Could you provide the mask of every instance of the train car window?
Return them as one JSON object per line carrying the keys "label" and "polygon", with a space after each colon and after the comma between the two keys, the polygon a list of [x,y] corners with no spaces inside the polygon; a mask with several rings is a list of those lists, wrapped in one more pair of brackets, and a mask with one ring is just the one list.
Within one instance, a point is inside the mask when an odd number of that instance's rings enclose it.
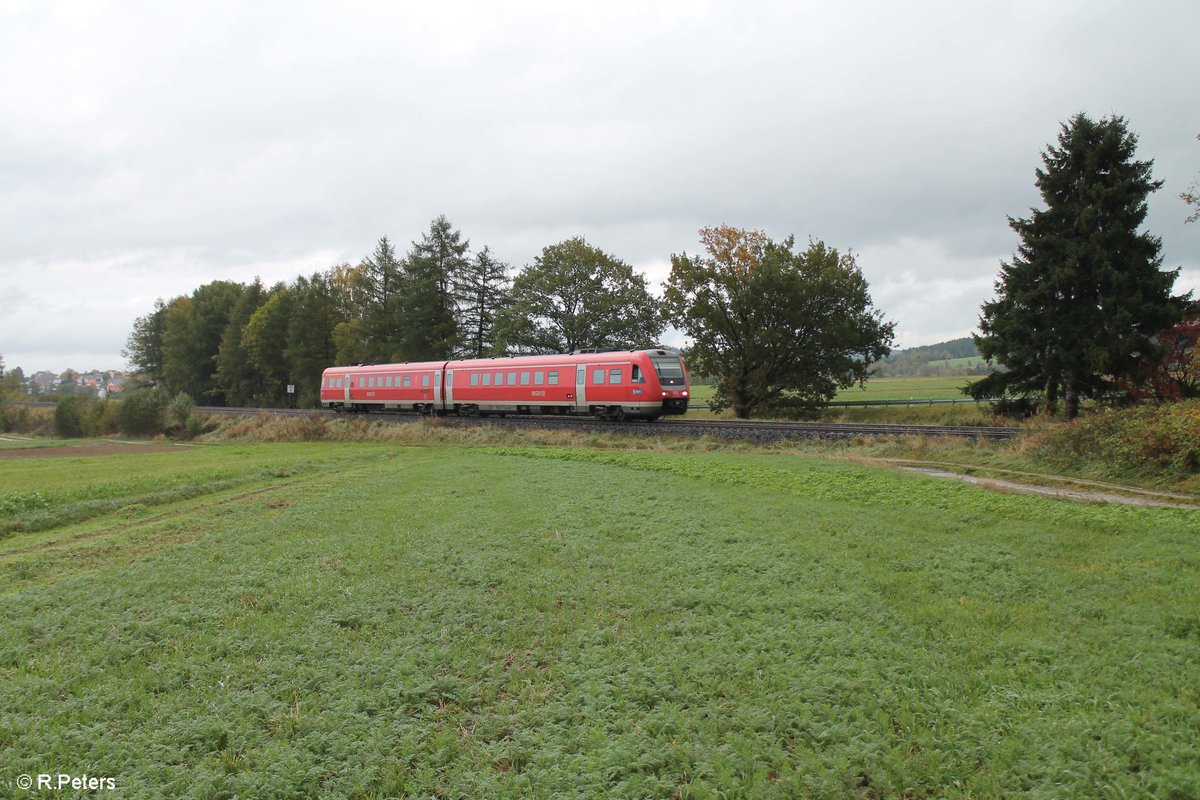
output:
{"label": "train car window", "polygon": [[422,376],[422,387],[427,389],[430,385],[430,375],[426,374]]}
{"label": "train car window", "polygon": [[495,385],[500,386],[504,385],[504,374],[501,372],[495,372]]}
{"label": "train car window", "polygon": [[531,376],[530,372],[526,371],[522,371],[520,374],[520,384],[524,386],[529,385],[531,381]]}
{"label": "train car window", "polygon": [[534,371],[534,385],[544,385],[544,371]]}
{"label": "train car window", "polygon": [[491,386],[491,373],[483,373],[482,378],[482,386]]}
{"label": "train car window", "polygon": [[408,389],[411,385],[411,376],[404,376],[403,381],[403,387]]}
{"label": "train car window", "polygon": [[507,383],[509,386],[513,386],[517,385],[517,372],[508,372],[508,379]]}
{"label": "train car window", "polygon": [[637,384],[644,383],[644,378],[641,373],[639,366],[635,364],[632,367],[631,382]]}
{"label": "train car window", "polygon": [[558,371],[554,370],[548,372],[548,385],[558,385],[559,381],[559,375]]}
{"label": "train car window", "polygon": [[593,384],[599,385],[604,383],[605,377],[605,369],[593,369]]}
{"label": "train car window", "polygon": [[479,386],[479,373],[471,373],[469,381],[471,386]]}
{"label": "train car window", "polygon": [[618,384],[622,383],[622,376],[623,370],[619,369],[611,369],[609,376],[609,384]]}
{"label": "train car window", "polygon": [[393,376],[387,376],[385,379],[385,388],[393,388]]}

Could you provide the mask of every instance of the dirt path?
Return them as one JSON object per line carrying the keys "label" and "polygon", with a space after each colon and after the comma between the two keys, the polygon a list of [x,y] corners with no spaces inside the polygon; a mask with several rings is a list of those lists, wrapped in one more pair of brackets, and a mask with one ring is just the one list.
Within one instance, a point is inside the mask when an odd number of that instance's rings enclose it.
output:
{"label": "dirt path", "polygon": [[184,445],[160,443],[146,443],[113,441],[109,442],[72,446],[35,447],[0,449],[0,459],[71,457],[98,456],[119,454],[174,451],[191,447]]}
{"label": "dirt path", "polygon": [[[1200,497],[1105,483],[1091,480],[992,468],[973,467],[969,465],[917,461],[909,459],[861,459],[866,462],[896,467],[909,471],[940,478],[958,480],[996,491],[1029,494],[1088,502],[1097,502],[1152,507],[1179,508],[1200,511]],[[1067,484],[1067,486],[1058,486],[997,477],[986,477],[954,471],[945,467],[956,467],[966,469],[985,469],[990,472]]]}

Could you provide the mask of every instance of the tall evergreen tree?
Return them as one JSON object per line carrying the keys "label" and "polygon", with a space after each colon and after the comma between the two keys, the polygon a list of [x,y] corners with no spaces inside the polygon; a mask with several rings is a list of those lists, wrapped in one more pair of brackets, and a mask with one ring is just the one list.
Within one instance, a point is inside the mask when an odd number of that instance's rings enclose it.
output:
{"label": "tall evergreen tree", "polygon": [[357,328],[357,335],[362,338],[363,358],[373,361],[388,360],[402,337],[402,331],[399,327],[396,312],[403,290],[404,270],[389,239],[385,236],[380,238],[373,253],[365,258],[357,270],[345,272],[346,286],[360,303],[358,313],[362,323]]}
{"label": "tall evergreen tree", "polygon": [[1152,161],[1134,161],[1137,139],[1120,116],[1095,121],[1080,113],[1061,126],[1057,147],[1049,146],[1036,173],[1036,183],[1046,208],[1031,210],[1031,217],[1008,220],[1022,240],[1011,262],[1002,264],[995,299],[983,305],[977,344],[982,355],[1009,368],[1007,372],[996,372],[971,386],[974,396],[1042,391],[1052,413],[1061,393],[1068,419],[1077,416],[1081,398],[1109,391],[1119,379],[1137,379],[1146,354],[1158,350],[1154,335],[1178,322],[1187,299],[1170,295],[1178,270],[1161,270],[1160,239],[1139,230],[1146,217],[1148,196],[1163,184],[1152,179]]}
{"label": "tall evergreen tree", "polygon": [[404,286],[396,317],[400,334],[399,346],[392,356],[398,360],[415,361],[448,358],[454,351],[460,337],[455,312],[453,288],[456,278],[466,267],[469,244],[444,216],[440,215],[432,221],[429,232],[423,235],[421,242],[415,242],[404,263]]}
{"label": "tall evergreen tree", "polygon": [[465,263],[455,283],[455,298],[457,303],[462,341],[460,352],[463,356],[478,358],[492,353],[495,346],[495,326],[496,316],[508,300],[510,281],[508,274],[508,265],[495,259],[487,246]]}

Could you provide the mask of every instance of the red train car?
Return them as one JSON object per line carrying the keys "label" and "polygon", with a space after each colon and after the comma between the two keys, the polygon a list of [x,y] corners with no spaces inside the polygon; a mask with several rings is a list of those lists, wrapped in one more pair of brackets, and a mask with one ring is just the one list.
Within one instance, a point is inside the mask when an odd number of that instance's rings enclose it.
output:
{"label": "red train car", "polygon": [[359,411],[380,410],[416,410],[430,413],[481,414],[577,414],[612,419],[636,418],[655,419],[667,415],[686,413],[690,394],[686,368],[678,354],[667,350],[631,350],[436,362],[362,365],[328,368],[322,376],[321,402],[324,407]]}

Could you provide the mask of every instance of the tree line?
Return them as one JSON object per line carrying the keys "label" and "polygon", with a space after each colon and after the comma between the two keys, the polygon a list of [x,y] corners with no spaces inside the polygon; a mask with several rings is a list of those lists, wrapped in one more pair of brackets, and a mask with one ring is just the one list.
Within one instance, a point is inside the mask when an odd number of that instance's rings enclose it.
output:
{"label": "tree line", "polygon": [[654,344],[665,326],[644,277],[621,261],[577,237],[549,246],[516,276],[486,247],[472,253],[468,240],[441,215],[403,257],[385,235],[358,265],[343,264],[267,288],[257,279],[248,284],[217,280],[170,301],[158,300],[152,312],[135,320],[124,354],[143,381],[173,394],[183,392],[205,405],[287,405],[286,386],[294,385],[300,406],[317,406],[321,371],[333,364],[418,361],[525,353],[562,352],[585,347],[612,349]]}
{"label": "tree line", "polygon": [[778,244],[761,232],[723,226],[700,231],[707,256],[675,255],[662,300],[652,293],[646,278],[624,261],[577,237],[550,245],[515,274],[485,246],[476,251],[443,214],[401,257],[386,236],[357,265],[341,264],[273,287],[216,280],[172,301],[158,300],[152,312],[136,319],[124,354],[144,384],[156,386],[166,398],[183,392],[203,405],[274,406],[289,404],[286,387],[294,384],[298,406],[318,405],[320,372],[332,364],[414,361],[657,346],[668,323],[695,339],[689,358],[718,383],[716,406],[732,406],[741,417],[772,407],[810,407],[829,400],[839,388],[865,380],[869,367],[889,351],[893,328],[872,305],[867,284],[853,257],[816,241],[799,250],[791,236]]}

